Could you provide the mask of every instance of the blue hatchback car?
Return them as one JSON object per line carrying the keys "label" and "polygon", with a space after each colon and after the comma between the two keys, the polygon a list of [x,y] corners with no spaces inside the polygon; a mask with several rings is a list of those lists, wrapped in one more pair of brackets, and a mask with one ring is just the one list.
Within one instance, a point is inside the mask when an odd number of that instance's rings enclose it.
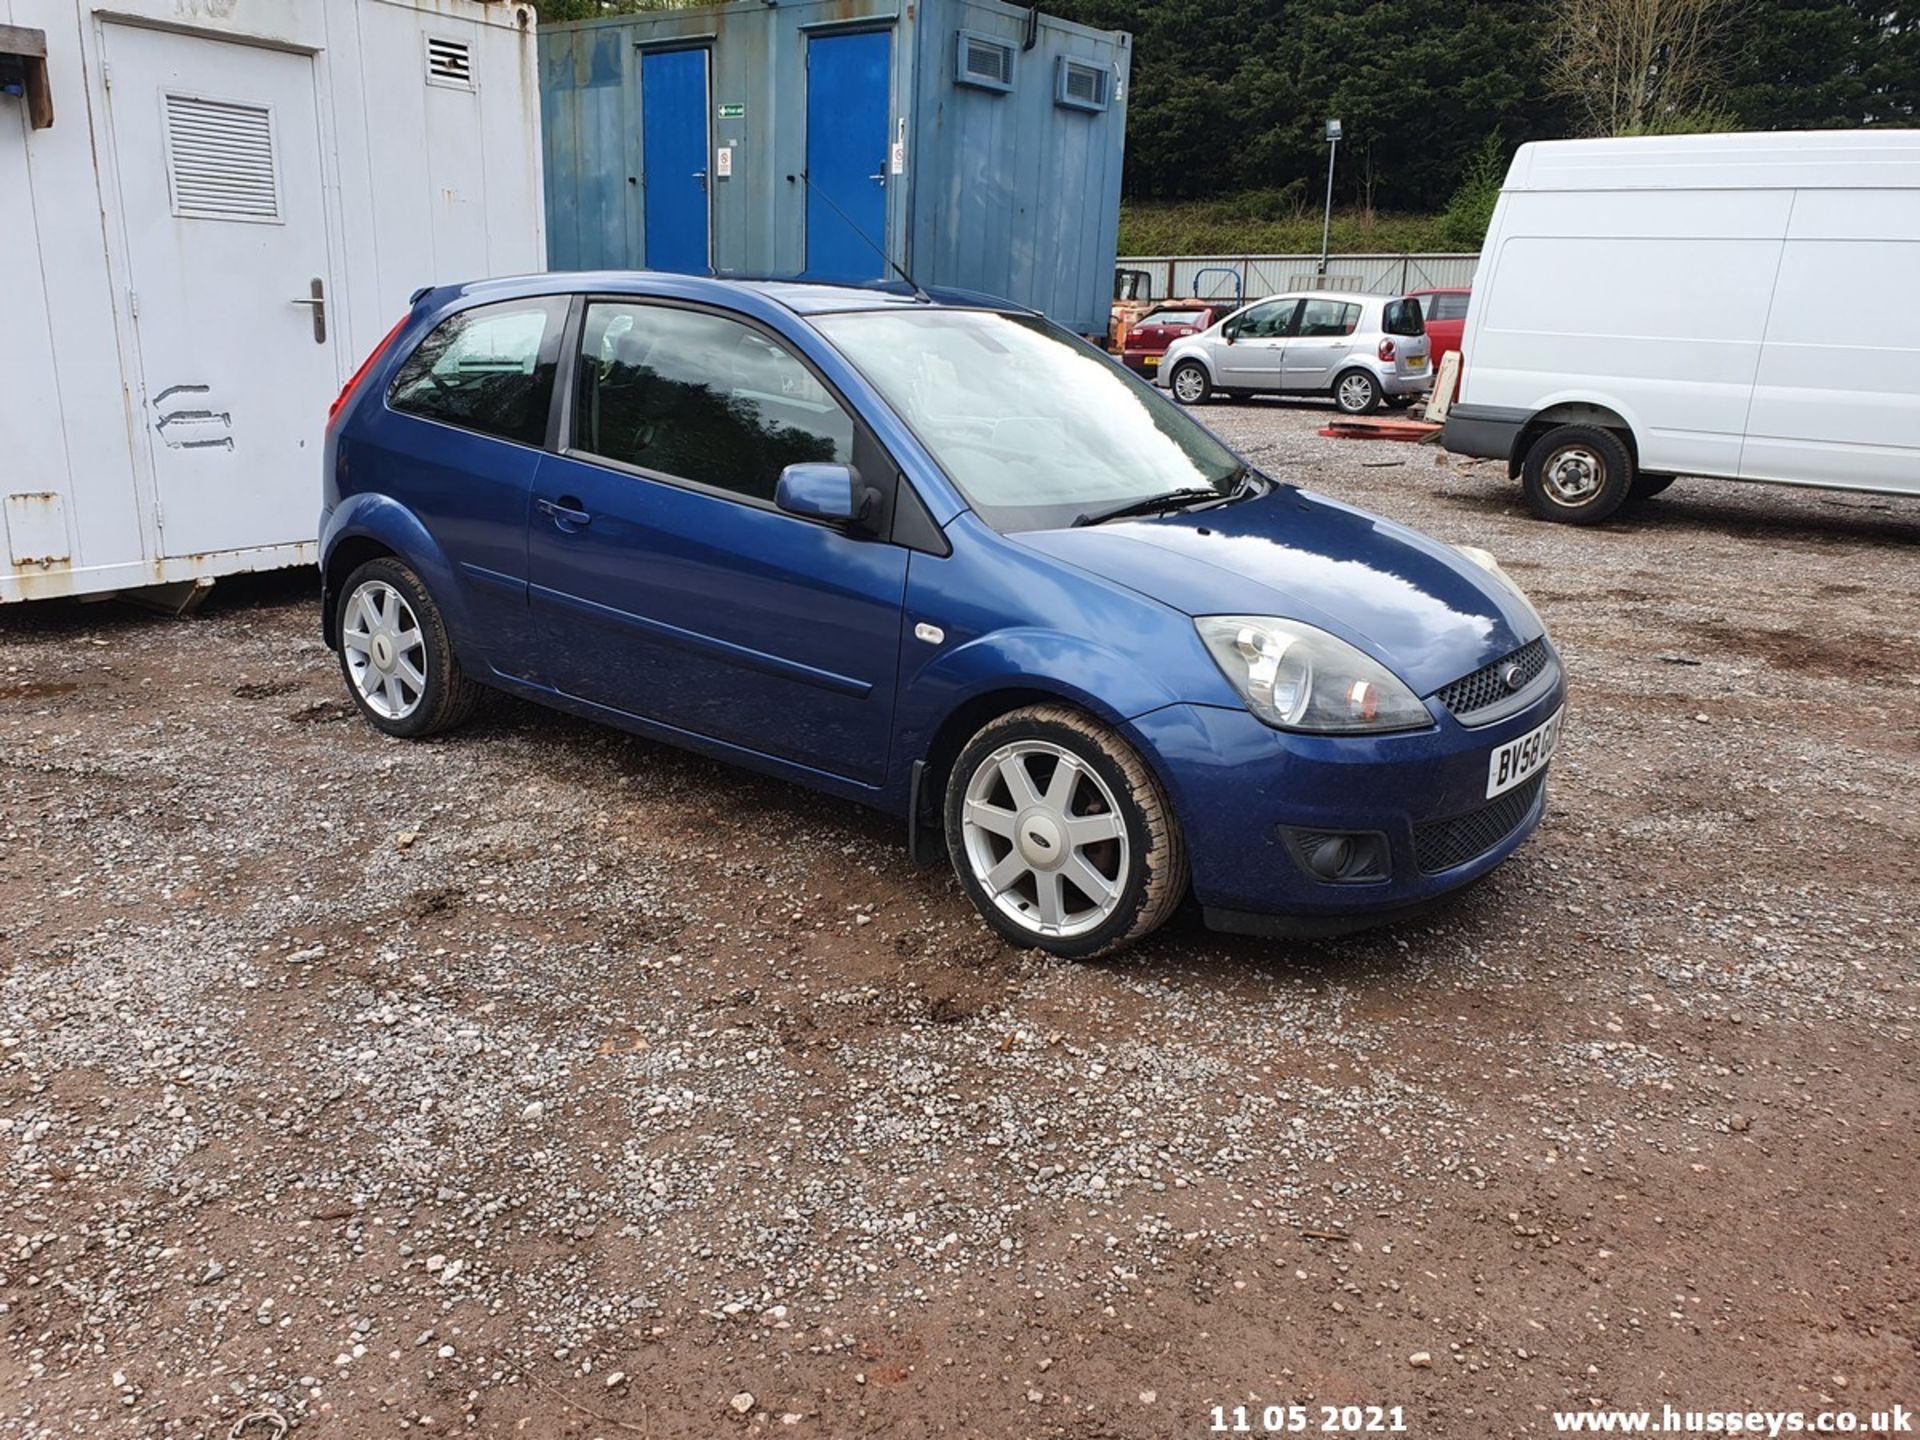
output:
{"label": "blue hatchback car", "polygon": [[1440,544],[1379,517],[1266,477],[1149,385],[1038,316],[977,295],[628,273],[544,275],[425,291],[338,398],[328,423],[321,542],[325,633],[365,719],[389,736],[420,737],[455,725],[490,686],[897,813],[916,860],[946,857],[986,921],[1011,942],[1084,958],[1138,941],[1192,894],[1215,928],[1251,933],[1327,933],[1402,916],[1488,872],[1539,823],[1565,692],[1560,662],[1533,608],[1487,553]]}

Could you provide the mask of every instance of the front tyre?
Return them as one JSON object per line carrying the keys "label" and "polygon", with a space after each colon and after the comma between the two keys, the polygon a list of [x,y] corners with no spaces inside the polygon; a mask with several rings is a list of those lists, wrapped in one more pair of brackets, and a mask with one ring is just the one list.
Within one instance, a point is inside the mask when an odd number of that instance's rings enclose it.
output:
{"label": "front tyre", "polygon": [[1353,369],[1342,373],[1334,382],[1332,393],[1337,408],[1347,415],[1369,415],[1380,406],[1382,396],[1380,385],[1372,374],[1362,369]]}
{"label": "front tyre", "polygon": [[1573,425],[1554,428],[1539,437],[1529,449],[1522,468],[1523,493],[1528,506],[1538,518],[1572,524],[1597,524],[1612,516],[1630,498],[1635,482],[1635,465],[1625,443],[1611,431],[1592,426]]}
{"label": "front tyre", "polygon": [[469,716],[480,695],[480,687],[464,676],[454,656],[444,618],[417,574],[395,559],[381,557],[354,569],[341,589],[337,622],[340,663],[350,694],[363,717],[383,734],[403,738],[418,738],[457,726]]}
{"label": "front tyre", "polygon": [[1181,404],[1190,406],[1205,403],[1213,396],[1212,381],[1204,366],[1194,361],[1187,361],[1176,365],[1170,377],[1169,387],[1175,399]]}
{"label": "front tyre", "polygon": [[1113,952],[1144,938],[1165,921],[1187,892],[1188,868],[1184,841],[1170,802],[1146,764],[1120,736],[1077,709],[1051,704],[1018,709],[987,724],[967,743],[948,777],[945,806],[948,847],[962,886],[987,922],[1009,942],[1079,960]]}

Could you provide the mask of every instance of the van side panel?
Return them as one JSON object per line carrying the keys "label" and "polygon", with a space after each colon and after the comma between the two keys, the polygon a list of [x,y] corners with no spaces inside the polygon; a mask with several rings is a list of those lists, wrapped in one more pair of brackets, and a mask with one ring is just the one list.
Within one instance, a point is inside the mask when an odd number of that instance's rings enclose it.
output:
{"label": "van side panel", "polygon": [[1797,197],[1772,304],[1740,470],[1744,478],[1920,493],[1920,282],[1920,189],[1898,190],[1802,190]]}
{"label": "van side panel", "polygon": [[1735,477],[1767,320],[1767,297],[1772,293],[1793,198],[1791,191],[1633,191],[1582,193],[1508,191],[1501,201],[1493,282],[1474,302],[1462,398],[1480,406],[1536,412],[1568,400],[1601,405],[1619,414],[1632,430],[1644,470]]}

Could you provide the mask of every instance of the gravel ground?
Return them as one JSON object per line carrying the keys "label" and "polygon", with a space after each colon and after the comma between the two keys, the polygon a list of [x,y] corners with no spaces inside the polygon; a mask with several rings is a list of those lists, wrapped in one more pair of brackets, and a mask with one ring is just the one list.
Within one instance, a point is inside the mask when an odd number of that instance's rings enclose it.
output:
{"label": "gravel ground", "polygon": [[229,582],[188,622],[111,606],[39,605],[0,614],[0,1432],[25,1436],[213,1435],[334,1434],[1160,1437],[1208,1434],[1214,1404],[1400,1404],[1415,1436],[1552,1434],[1555,1407],[1871,1408],[1920,1401],[1920,1122],[1915,965],[1920,887],[1920,503],[1687,482],[1597,533],[1531,522],[1501,467],[1457,463],[1426,447],[1319,439],[1326,408],[1257,402],[1204,413],[1272,472],[1499,554],[1540,606],[1571,668],[1571,720],[1541,833],[1487,882],[1420,923],[1325,944],[1218,938],[1187,917],[1124,960],[1074,965],[999,946],[945,873],[912,870],[891,821],[504,698],[444,741],[391,743],[354,719],[317,630],[311,574]]}

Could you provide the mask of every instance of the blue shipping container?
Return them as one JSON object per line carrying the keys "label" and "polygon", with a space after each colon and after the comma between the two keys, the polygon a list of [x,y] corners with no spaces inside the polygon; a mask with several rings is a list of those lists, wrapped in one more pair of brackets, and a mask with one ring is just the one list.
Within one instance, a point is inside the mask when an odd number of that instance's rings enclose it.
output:
{"label": "blue shipping container", "polygon": [[740,0],[702,8],[663,10],[543,27],[539,34],[549,263],[554,269],[649,268],[720,274],[867,280],[889,277],[889,259],[923,284],[977,290],[1033,307],[1080,333],[1104,337],[1113,285],[1131,37],[1089,28],[996,0]]}

